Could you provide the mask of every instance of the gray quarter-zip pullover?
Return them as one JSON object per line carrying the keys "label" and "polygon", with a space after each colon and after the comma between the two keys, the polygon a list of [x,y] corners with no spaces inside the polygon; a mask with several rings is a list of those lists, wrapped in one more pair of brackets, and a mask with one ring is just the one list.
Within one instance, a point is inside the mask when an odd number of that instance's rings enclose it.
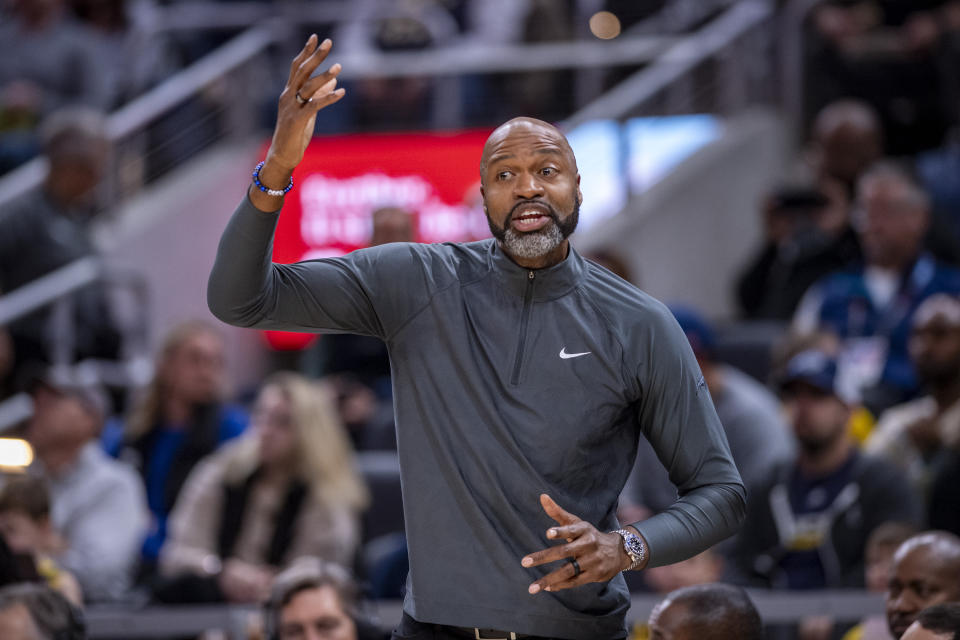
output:
{"label": "gray quarter-zip pullover", "polygon": [[208,286],[209,309],[219,318],[235,326],[328,333],[347,332],[381,337],[390,353],[410,565],[404,610],[420,622],[496,629],[575,640],[600,640],[624,637],[628,594],[623,577],[555,592],[527,593],[530,583],[560,565],[524,569],[519,562],[525,554],[547,547],[546,530],[555,523],[542,510],[538,496],[546,492],[562,507],[606,532],[617,528],[617,498],[631,469],[640,435],[649,439],[679,492],[678,501],[664,512],[635,525],[648,542],[652,566],[672,563],[693,555],[734,533],[745,512],[745,492],[698,366],[682,331],[664,305],[574,252],[556,266],[532,272],[513,263],[492,240],[461,244],[388,244],[343,256],[288,265],[271,264],[272,239],[278,215],[260,212],[245,198],[225,230]]}

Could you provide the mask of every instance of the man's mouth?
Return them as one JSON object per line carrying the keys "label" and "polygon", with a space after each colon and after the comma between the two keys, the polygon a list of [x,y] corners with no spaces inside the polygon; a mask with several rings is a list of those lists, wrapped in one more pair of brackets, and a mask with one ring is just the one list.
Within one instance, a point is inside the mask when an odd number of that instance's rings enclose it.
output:
{"label": "man's mouth", "polygon": [[511,225],[514,230],[521,233],[530,233],[541,229],[547,225],[552,219],[549,210],[545,205],[537,204],[520,206],[511,216]]}
{"label": "man's mouth", "polygon": [[890,624],[891,630],[896,638],[900,638],[910,626],[912,624],[913,620],[903,616],[897,616],[892,619]]}

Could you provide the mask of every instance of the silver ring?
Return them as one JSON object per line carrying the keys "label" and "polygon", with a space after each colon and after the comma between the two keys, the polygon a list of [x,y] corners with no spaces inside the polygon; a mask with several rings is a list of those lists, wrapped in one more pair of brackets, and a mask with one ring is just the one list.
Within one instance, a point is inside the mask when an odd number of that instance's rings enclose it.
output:
{"label": "silver ring", "polygon": [[298,91],[295,95],[296,100],[298,104],[302,106],[308,104],[309,100],[303,98]]}
{"label": "silver ring", "polygon": [[581,568],[579,564],[575,558],[570,557],[566,559],[573,565],[574,569],[574,578],[578,577],[582,572]]}

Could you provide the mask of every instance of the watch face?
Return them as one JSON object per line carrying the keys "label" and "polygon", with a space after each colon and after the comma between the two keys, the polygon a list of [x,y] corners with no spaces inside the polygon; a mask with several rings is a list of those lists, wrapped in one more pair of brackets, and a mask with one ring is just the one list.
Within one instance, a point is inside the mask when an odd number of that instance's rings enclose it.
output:
{"label": "watch face", "polygon": [[629,554],[636,557],[641,557],[644,552],[644,545],[638,536],[634,535],[629,535],[625,537],[625,544]]}

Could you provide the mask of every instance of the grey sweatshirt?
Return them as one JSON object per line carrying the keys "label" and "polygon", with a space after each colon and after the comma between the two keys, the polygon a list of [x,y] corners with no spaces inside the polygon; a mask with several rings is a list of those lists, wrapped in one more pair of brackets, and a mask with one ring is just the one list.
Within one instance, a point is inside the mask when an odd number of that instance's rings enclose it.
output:
{"label": "grey sweatshirt", "polygon": [[545,531],[555,523],[543,512],[537,496],[547,492],[560,506],[604,531],[617,530],[616,502],[631,469],[641,434],[649,440],[679,491],[679,499],[668,510],[636,525],[648,543],[652,566],[672,563],[693,555],[734,533],[745,514],[745,493],[698,365],[682,332],[665,306],[572,250],[566,260],[550,268],[531,272],[513,263],[492,240],[463,244],[388,244],[343,256],[288,265],[271,264],[272,239],[278,215],[261,212],[244,198],[224,232],[208,286],[209,309],[220,319],[236,326],[324,333],[350,332],[383,338],[390,353],[410,565],[404,611],[421,622],[498,629],[575,640],[624,638],[628,593],[623,577],[556,592],[527,593],[529,583],[562,565],[522,568],[521,557],[550,545]]}

